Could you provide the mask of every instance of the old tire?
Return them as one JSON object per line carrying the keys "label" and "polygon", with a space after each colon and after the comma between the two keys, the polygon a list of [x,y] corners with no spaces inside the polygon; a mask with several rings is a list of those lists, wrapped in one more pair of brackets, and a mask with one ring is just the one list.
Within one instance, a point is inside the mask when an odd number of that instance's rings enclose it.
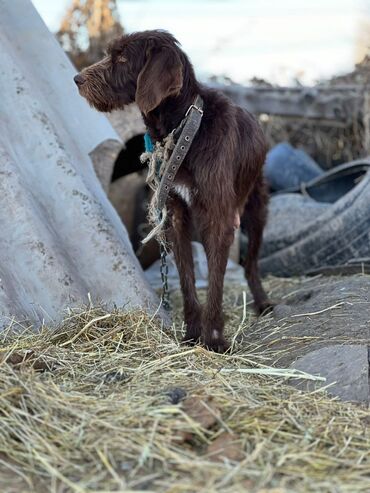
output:
{"label": "old tire", "polygon": [[[280,276],[300,275],[319,267],[336,265],[345,263],[354,258],[370,257],[370,170],[364,176],[359,184],[333,204],[328,204],[326,208],[318,213],[313,213],[311,220],[303,219],[300,224],[295,223],[292,228],[288,221],[284,231],[279,238],[270,234],[266,234],[260,263],[261,271],[265,274],[270,273]],[[370,165],[370,157],[351,163],[355,165],[362,163]]]}

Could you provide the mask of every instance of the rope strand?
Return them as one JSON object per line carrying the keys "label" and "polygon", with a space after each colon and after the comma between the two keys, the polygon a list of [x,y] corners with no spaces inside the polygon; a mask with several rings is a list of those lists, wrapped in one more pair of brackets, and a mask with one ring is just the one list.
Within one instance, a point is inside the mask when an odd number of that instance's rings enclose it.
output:
{"label": "rope strand", "polygon": [[158,206],[158,197],[159,185],[166,168],[171,152],[174,147],[174,140],[173,133],[171,133],[161,142],[157,142],[153,148],[152,152],[148,151],[141,155],[141,163],[148,163],[148,174],[146,180],[146,182],[153,191],[154,192],[148,208],[148,219],[152,229],[142,241],[144,245],[151,239],[155,237],[160,242],[165,242],[164,231],[164,227],[168,216],[166,206],[160,210]]}

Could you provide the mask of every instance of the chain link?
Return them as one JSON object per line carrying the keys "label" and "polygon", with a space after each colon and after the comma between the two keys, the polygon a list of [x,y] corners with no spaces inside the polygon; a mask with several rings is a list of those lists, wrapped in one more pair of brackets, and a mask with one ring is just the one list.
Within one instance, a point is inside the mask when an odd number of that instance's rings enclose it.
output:
{"label": "chain link", "polygon": [[161,261],[160,266],[160,271],[162,283],[162,295],[161,299],[163,308],[168,311],[170,310],[170,298],[168,284],[168,275],[167,254],[166,249],[163,243],[164,242],[160,242],[160,257]]}

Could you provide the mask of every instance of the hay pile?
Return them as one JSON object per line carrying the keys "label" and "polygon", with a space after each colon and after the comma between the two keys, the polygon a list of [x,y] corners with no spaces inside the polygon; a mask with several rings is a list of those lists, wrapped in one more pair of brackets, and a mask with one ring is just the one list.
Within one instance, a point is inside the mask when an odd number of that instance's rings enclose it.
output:
{"label": "hay pile", "polygon": [[[104,312],[101,308],[71,312],[59,330],[51,336],[46,329],[36,336],[28,332],[16,336],[5,333],[1,335],[0,408],[0,492],[68,492],[149,491],[179,493],[192,492],[349,492],[370,492],[370,416],[368,410],[331,400],[322,391],[311,394],[302,393],[285,384],[292,371],[265,367],[261,355],[234,345],[232,355],[216,355],[198,347],[179,346],[180,324],[170,331],[164,331],[143,313]],[[235,308],[232,316],[234,333],[247,329],[252,319],[243,305]]]}

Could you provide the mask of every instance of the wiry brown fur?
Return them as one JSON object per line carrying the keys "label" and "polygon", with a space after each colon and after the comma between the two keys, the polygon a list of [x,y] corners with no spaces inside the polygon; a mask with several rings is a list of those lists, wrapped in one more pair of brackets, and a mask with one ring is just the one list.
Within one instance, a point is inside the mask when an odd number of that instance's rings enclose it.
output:
{"label": "wiry brown fur", "polygon": [[[223,94],[205,87],[196,80],[192,65],[172,35],[163,31],[147,31],[127,35],[117,40],[109,47],[107,55],[102,61],[83,70],[76,80],[81,93],[91,105],[100,111],[109,111],[120,108],[134,101],[139,105],[149,132],[154,141],[161,140],[179,124],[198,93],[204,99],[204,115],[198,132],[176,178],[176,185],[184,185],[190,190],[191,202],[187,203],[175,189],[171,192],[168,204],[170,219],[167,233],[172,245],[179,272],[184,302],[184,319],[187,326],[185,340],[192,342],[200,340],[208,348],[218,351],[225,351],[228,345],[223,335],[223,321],[222,304],[223,282],[229,250],[234,238],[235,217],[239,213],[241,217],[241,226],[248,232],[249,249],[245,266],[245,273],[254,299],[257,312],[261,313],[271,306],[260,281],[257,262],[266,216],[267,197],[262,172],[266,151],[266,145],[261,129],[252,115],[234,104]],[[197,228],[204,246],[209,266],[209,286],[206,304],[202,309],[196,295],[191,240],[193,225]]]}

